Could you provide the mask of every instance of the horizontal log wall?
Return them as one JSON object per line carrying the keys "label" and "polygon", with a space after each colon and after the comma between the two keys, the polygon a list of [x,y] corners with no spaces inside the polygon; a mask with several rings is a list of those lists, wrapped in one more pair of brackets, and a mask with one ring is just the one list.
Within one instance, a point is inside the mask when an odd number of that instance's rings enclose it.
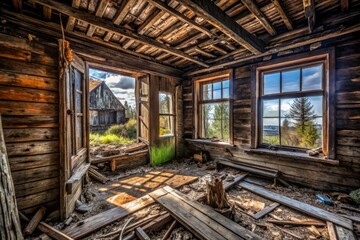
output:
{"label": "horizontal log wall", "polygon": [[58,49],[56,43],[50,45],[28,40],[26,34],[21,38],[0,33],[0,112],[3,116],[4,135],[17,198],[18,209],[25,213],[35,212],[40,205],[45,205],[50,208],[59,208],[59,169],[59,103],[58,89],[59,85],[58,78]]}
{"label": "horizontal log wall", "polygon": [[[234,69],[234,84],[233,121],[234,147],[217,146],[201,143],[192,143],[188,142],[188,149],[195,151],[202,149],[208,150],[212,158],[216,159],[217,157],[224,156],[235,161],[252,165],[261,166],[279,170],[283,173],[285,179],[311,187],[321,189],[346,191],[360,187],[360,75],[360,55],[359,40],[347,38],[330,46],[335,46],[336,62],[336,152],[336,159],[339,160],[339,166],[328,165],[314,162],[308,162],[295,158],[290,158],[269,156],[262,154],[249,154],[243,151],[251,146],[251,97],[253,93],[251,91],[251,65],[244,66]],[[184,82],[183,86],[184,90],[183,96],[184,102],[184,129],[186,138],[193,138],[193,91],[192,82]]]}

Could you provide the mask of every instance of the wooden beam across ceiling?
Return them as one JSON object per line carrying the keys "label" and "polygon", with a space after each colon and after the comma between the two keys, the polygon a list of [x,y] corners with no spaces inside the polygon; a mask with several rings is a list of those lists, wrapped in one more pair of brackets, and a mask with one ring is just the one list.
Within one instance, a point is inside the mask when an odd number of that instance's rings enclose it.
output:
{"label": "wooden beam across ceiling", "polygon": [[253,0],[241,0],[242,2],[255,17],[263,26],[269,33],[271,36],[275,36],[277,34],[275,29],[264,14],[261,11]]}
{"label": "wooden beam across ceiling", "polygon": [[193,20],[187,17],[181,13],[172,8],[165,3],[160,0],[146,0],[152,5],[153,5],[158,8],[165,12],[166,12],[175,17],[179,20],[185,23],[186,23],[195,29],[196,29],[201,32],[202,32],[210,37],[213,36],[212,32],[208,29],[200,25]]}
{"label": "wooden beam across ceiling", "polygon": [[49,7],[61,13],[78,19],[87,22],[92,25],[103,29],[106,31],[110,31],[119,35],[127,38],[134,41],[154,47],[171,54],[188,60],[204,67],[210,67],[206,63],[187,54],[179,50],[174,49],[146,36],[138,34],[128,29],[121,27],[117,27],[113,24],[107,20],[97,17],[89,13],[75,9],[65,4],[51,0],[31,0],[34,2],[41,5]]}
{"label": "wooden beam across ceiling", "polygon": [[[275,46],[269,46],[267,51],[259,55],[255,55],[249,56],[245,55],[239,59],[218,64],[213,65],[207,69],[203,69],[192,71],[185,73],[185,76],[192,76],[206,73],[217,70],[226,68],[254,59],[274,54],[280,52],[304,46],[334,38],[342,36],[360,31],[360,24],[356,24],[349,27],[339,29],[339,28],[330,29],[319,33],[313,33],[312,37],[306,36],[297,39],[296,41],[290,40],[286,42],[279,44],[275,44]],[[326,32],[326,34],[323,33]]]}
{"label": "wooden beam across ceiling", "polygon": [[293,24],[290,18],[286,12],[282,2],[282,0],[272,0],[273,3],[275,8],[279,14],[288,30],[292,30],[294,29]]}
{"label": "wooden beam across ceiling", "polygon": [[230,17],[211,1],[207,0],[179,0],[177,1],[195,13],[195,14],[200,16],[231,38],[255,54],[259,54],[264,51],[264,43],[259,39],[252,35],[239,25]]}
{"label": "wooden beam across ceiling", "polygon": [[[137,72],[145,72],[155,74],[155,73],[169,77],[178,78],[182,75],[182,71],[173,67],[167,66],[144,57],[131,55],[128,51],[123,49],[119,46],[117,44],[105,42],[97,38],[90,38],[83,34],[76,32],[67,32],[66,37],[72,47],[76,51],[80,50],[85,53],[85,52],[89,55],[97,56],[97,58],[101,57],[107,61],[111,61],[111,65],[121,67]],[[52,22],[47,22],[5,9],[0,8],[0,15],[8,21],[21,27],[29,30],[37,34],[43,34],[54,38],[55,39],[62,38],[60,25]]]}

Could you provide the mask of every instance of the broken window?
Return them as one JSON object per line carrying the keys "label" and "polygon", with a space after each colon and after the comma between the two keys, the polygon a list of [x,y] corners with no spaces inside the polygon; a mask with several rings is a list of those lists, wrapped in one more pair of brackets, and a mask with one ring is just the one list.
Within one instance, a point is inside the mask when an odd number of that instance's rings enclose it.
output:
{"label": "broken window", "polygon": [[172,95],[168,93],[163,93],[163,92],[159,94],[159,120],[160,132],[160,136],[171,135],[173,134],[174,118],[172,98]]}
{"label": "broken window", "polygon": [[214,138],[218,139],[222,141],[228,142],[230,137],[230,129],[229,106],[230,84],[229,80],[223,80],[217,81],[205,82],[201,83],[200,90],[200,96],[199,106],[201,118],[200,117],[201,133],[201,138]]}
{"label": "broken window", "polygon": [[259,119],[260,132],[260,144],[286,146],[300,148],[316,148],[322,146],[323,126],[324,111],[323,106],[324,91],[323,82],[323,63],[312,63],[294,68],[280,69],[262,73],[259,107],[261,116]]}

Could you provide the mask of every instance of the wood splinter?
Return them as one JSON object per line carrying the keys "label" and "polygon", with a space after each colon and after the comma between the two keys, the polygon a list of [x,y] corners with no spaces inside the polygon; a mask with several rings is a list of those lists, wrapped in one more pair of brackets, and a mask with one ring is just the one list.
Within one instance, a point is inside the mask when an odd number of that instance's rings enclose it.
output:
{"label": "wood splinter", "polygon": [[31,235],[37,227],[42,219],[46,213],[46,209],[43,205],[36,213],[30,221],[24,230],[24,234],[27,235]]}

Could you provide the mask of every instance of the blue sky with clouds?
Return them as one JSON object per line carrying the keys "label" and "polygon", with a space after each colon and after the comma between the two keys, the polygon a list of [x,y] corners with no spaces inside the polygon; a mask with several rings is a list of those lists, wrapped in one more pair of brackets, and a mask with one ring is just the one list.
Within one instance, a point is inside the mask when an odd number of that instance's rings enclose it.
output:
{"label": "blue sky with clouds", "polygon": [[91,78],[92,77],[99,80],[105,81],[108,86],[113,92],[116,97],[124,104],[126,100],[130,106],[135,106],[135,78],[130,77],[118,74],[112,73],[107,72],[95,69],[90,69],[89,73]]}

